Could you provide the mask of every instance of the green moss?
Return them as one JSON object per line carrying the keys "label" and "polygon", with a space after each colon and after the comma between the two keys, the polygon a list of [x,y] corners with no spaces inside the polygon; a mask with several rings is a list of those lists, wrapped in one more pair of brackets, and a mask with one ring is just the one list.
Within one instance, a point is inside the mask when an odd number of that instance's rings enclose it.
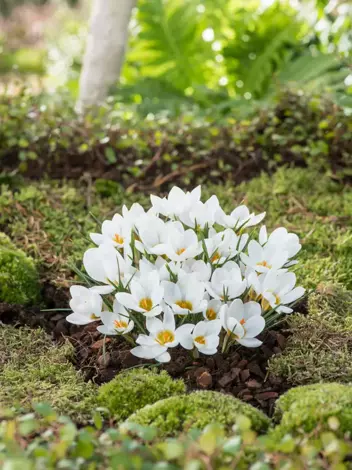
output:
{"label": "green moss", "polygon": [[10,239],[5,233],[1,232],[0,233],[0,249],[6,248],[7,249],[12,249],[12,250],[16,249],[15,245],[12,243]]}
{"label": "green moss", "polygon": [[183,380],[174,380],[164,371],[158,373],[145,368],[141,369],[133,369],[117,375],[113,380],[99,388],[98,399],[100,405],[108,408],[114,418],[118,421],[125,420],[133,413],[147,405],[152,404],[162,399],[175,395],[185,393],[186,389]]}
{"label": "green moss", "polygon": [[34,261],[21,250],[17,249],[6,235],[0,233],[0,301],[9,303],[28,304],[33,303],[39,299],[40,291],[38,273]]}
{"label": "green moss", "polygon": [[8,326],[0,328],[0,407],[11,407],[17,405],[25,409],[30,409],[32,402],[48,402],[58,411],[75,417],[78,421],[83,420],[89,415],[95,404],[95,387],[89,383],[85,383],[83,377],[77,373],[69,359],[73,353],[72,346],[67,343],[60,347],[53,344],[49,336],[40,329],[16,328]]}
{"label": "green moss", "polygon": [[338,430],[341,435],[346,432],[351,432],[352,428],[352,385],[345,385],[337,383],[332,383],[328,384],[316,384],[293,388],[283,395],[279,399],[276,403],[276,408],[275,415],[276,419],[281,418],[280,424],[273,429],[272,436],[282,436],[288,433],[294,433],[303,431],[308,433],[317,428],[322,429],[329,429],[331,422],[330,418],[335,417],[338,421]]}
{"label": "green moss", "polygon": [[191,428],[203,429],[207,425],[214,422],[224,425],[228,433],[235,422],[239,415],[243,415],[251,419],[253,430],[260,432],[266,430],[270,424],[270,420],[260,411],[249,405],[229,395],[225,395],[217,392],[204,391],[202,392],[195,392],[187,395],[175,396],[160,401],[152,405],[148,405],[135,413],[122,425],[130,423],[135,423],[145,426],[152,426],[158,430],[158,438],[176,435]]}
{"label": "green moss", "polygon": [[271,359],[268,368],[270,373],[281,377],[291,385],[301,385],[319,382],[327,382],[338,381],[342,383],[352,382],[352,292],[335,287],[327,286],[309,297],[308,305],[309,315],[293,314],[287,318],[290,334],[283,353]]}
{"label": "green moss", "polygon": [[[136,201],[145,202],[147,196],[137,195],[128,195],[120,191],[107,198],[103,197],[92,188],[86,188],[81,184],[78,188],[71,184],[61,184],[57,181],[47,181],[19,187],[17,191],[11,191],[8,186],[2,186],[0,193],[0,225],[6,225],[9,234],[16,244],[24,247],[25,251],[36,259],[46,271],[46,277],[55,281],[58,285],[67,287],[67,279],[73,276],[68,264],[81,262],[84,251],[91,246],[95,246],[87,238],[90,232],[95,232],[100,230],[99,226],[89,214],[91,212],[99,220],[113,216],[115,212],[120,211],[123,204],[129,205]],[[20,212],[17,207],[21,207]]]}

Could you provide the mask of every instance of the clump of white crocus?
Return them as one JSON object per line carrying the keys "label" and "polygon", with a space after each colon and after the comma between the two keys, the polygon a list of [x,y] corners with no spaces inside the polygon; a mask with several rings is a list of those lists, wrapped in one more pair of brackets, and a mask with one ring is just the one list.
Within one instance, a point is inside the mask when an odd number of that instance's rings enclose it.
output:
{"label": "clump of white crocus", "polygon": [[201,186],[187,192],[175,186],[166,197],[151,196],[152,207],[147,211],[137,203],[130,208],[123,206],[122,212],[103,222],[100,231],[89,235],[97,247],[88,247],[83,258],[84,272],[80,272],[82,280],[87,286],[72,286],[71,313],[66,320],[81,326],[96,321],[99,332],[105,335],[119,335],[133,345],[131,351],[136,357],[163,362],[170,361],[169,349],[177,346],[190,350],[192,354],[215,354],[219,349],[225,353],[236,344],[248,347],[257,347],[262,343],[257,337],[265,328],[274,324],[285,314],[291,312],[293,304],[304,294],[304,288],[295,286],[296,278],[290,270],[301,247],[297,236],[281,226],[268,235],[265,225],[258,230],[254,227],[262,222],[266,212],[254,215],[244,204],[235,208],[228,214],[221,207],[218,199],[214,194],[206,202],[201,201]]}

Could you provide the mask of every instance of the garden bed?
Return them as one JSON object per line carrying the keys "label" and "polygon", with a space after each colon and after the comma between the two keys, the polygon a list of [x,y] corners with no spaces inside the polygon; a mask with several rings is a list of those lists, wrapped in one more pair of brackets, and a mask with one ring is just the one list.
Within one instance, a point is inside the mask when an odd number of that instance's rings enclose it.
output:
{"label": "garden bed", "polygon": [[[351,190],[346,156],[349,152],[348,131],[328,114],[313,120],[316,132],[311,139],[304,135],[300,144],[289,139],[292,124],[294,137],[298,139],[298,119],[304,120],[304,112],[294,123],[286,111],[277,109],[268,119],[274,126],[267,136],[257,121],[247,125],[246,143],[234,142],[231,131],[240,127],[229,127],[201,145],[203,132],[211,134],[211,127],[194,131],[188,141],[183,132],[158,144],[150,129],[146,130],[148,149],[138,177],[131,177],[137,156],[130,147],[117,150],[118,163],[114,164],[101,160],[91,172],[77,181],[65,182],[46,179],[37,183],[33,178],[44,173],[73,179],[81,177],[99,148],[104,153],[106,144],[88,150],[84,164],[70,166],[76,157],[70,152],[56,161],[44,160],[40,157],[22,168],[30,179],[7,173],[1,177],[0,210],[0,227],[21,251],[17,256],[28,264],[30,276],[34,266],[38,271],[33,282],[34,290],[29,297],[11,289],[12,300],[0,300],[0,318],[3,328],[15,326],[8,335],[14,335],[14,343],[23,341],[28,355],[17,345],[9,359],[4,356],[4,371],[0,371],[5,384],[0,403],[12,407],[11,388],[19,399],[21,408],[28,410],[36,388],[46,400],[56,391],[54,407],[71,415],[79,426],[87,421],[89,413],[94,413],[96,396],[106,383],[121,384],[126,373],[141,370],[165,370],[173,381],[183,383],[186,391],[220,392],[256,408],[277,420],[277,407],[282,395],[298,386],[332,381],[347,385],[352,383],[352,342],[351,323],[352,313]],[[105,338],[96,329],[96,324],[80,327],[69,324],[66,320],[69,296],[69,287],[76,279],[75,266],[81,267],[82,254],[91,244],[81,235],[97,231],[96,219],[110,218],[124,205],[139,202],[146,207],[148,190],[162,194],[167,187],[177,182],[186,188],[204,180],[208,182],[203,188],[206,198],[215,193],[227,212],[243,201],[256,213],[267,211],[268,231],[281,225],[298,234],[302,242],[301,263],[295,270],[299,284],[316,291],[294,309],[298,311],[280,325],[260,335],[263,345],[256,349],[237,347],[226,355],[218,354],[194,358],[180,347],[170,350],[172,362],[156,367],[154,361],[141,360],[131,355],[130,346],[116,338]],[[296,451],[305,439],[319,439],[322,421],[316,425],[317,435],[305,437],[291,447]],[[38,335],[38,358],[29,346],[31,334]],[[241,152],[254,156],[246,168],[241,168]],[[207,166],[190,169],[187,162],[194,162],[193,154]],[[276,447],[270,463],[287,458]],[[65,369],[72,391],[65,386],[59,375]],[[328,146],[328,151],[322,143],[314,157],[315,135]],[[104,430],[119,421],[113,416],[102,424]],[[350,456],[339,447],[338,455],[346,464]],[[280,152],[284,159],[268,158],[270,152]],[[13,148],[3,161],[19,152]],[[276,168],[288,162],[295,168]],[[279,145],[275,136],[286,136]],[[273,441],[280,442],[282,435],[277,434]],[[112,176],[114,180],[104,180],[101,176]],[[48,334],[41,337],[40,327]],[[263,452],[271,452],[272,443]],[[324,452],[320,458],[330,460]],[[263,169],[268,171],[252,178]],[[181,161],[181,155],[187,155],[185,162]],[[86,394],[81,404],[82,390]],[[193,145],[201,146],[199,153]],[[31,142],[30,147],[42,144]],[[46,363],[46,355],[53,363]]]}

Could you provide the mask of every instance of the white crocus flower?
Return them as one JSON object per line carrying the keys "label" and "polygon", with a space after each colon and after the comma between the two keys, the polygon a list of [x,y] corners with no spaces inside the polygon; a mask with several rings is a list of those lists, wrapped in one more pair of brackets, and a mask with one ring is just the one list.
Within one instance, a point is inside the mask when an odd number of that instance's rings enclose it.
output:
{"label": "white crocus flower", "polygon": [[[301,249],[301,245],[299,242],[299,237],[295,234],[287,231],[287,229],[283,227],[280,227],[274,230],[268,237],[266,227],[262,226],[259,233],[259,242],[261,245],[277,247],[279,249],[288,253],[288,257],[289,259],[296,255]],[[292,265],[292,261],[288,264]],[[296,262],[293,263],[296,264]]]}
{"label": "white crocus flower", "polygon": [[185,230],[180,222],[174,222],[170,224],[167,224],[168,233],[168,239],[165,250],[165,255],[171,260],[176,262],[179,261],[184,261],[187,259],[195,257],[202,252],[202,247],[198,240],[197,234],[191,229]]}
{"label": "white crocus flower", "polygon": [[129,285],[131,293],[119,292],[115,295],[116,299],[126,308],[143,314],[147,317],[153,317],[160,314],[162,310],[161,304],[164,293],[164,289],[160,282],[159,274],[156,272],[150,272],[150,273],[142,277],[132,279]]}
{"label": "white crocus flower", "polygon": [[139,346],[132,349],[131,353],[137,357],[147,359],[155,359],[159,362],[169,362],[171,358],[169,353],[166,351],[170,348],[177,346],[185,334],[175,327],[175,320],[173,312],[166,306],[163,317],[163,321],[157,318],[147,318],[146,325],[147,329],[150,333],[149,336],[144,334],[139,335],[136,341]]}
{"label": "white crocus flower", "polygon": [[164,287],[164,300],[172,309],[175,314],[182,315],[186,315],[190,313],[196,313],[201,312],[205,308],[206,302],[204,299],[204,283],[198,281],[196,277],[192,274],[188,275],[185,275],[179,278],[177,283],[165,281],[162,283]]}
{"label": "white crocus flower", "polygon": [[212,299],[211,299],[208,303],[206,307],[203,311],[203,317],[208,321],[217,320],[215,319],[219,318],[220,308],[221,308],[223,304],[220,300]]}
{"label": "white crocus flower", "polygon": [[210,237],[204,241],[207,249],[207,253],[212,264],[222,264],[226,261],[231,259],[243,250],[247,243],[249,236],[248,234],[244,234],[238,237],[232,229],[226,229],[221,232],[216,233],[213,229],[209,231]]}
{"label": "white crocus flower", "polygon": [[215,195],[210,198],[204,203],[199,201],[192,205],[186,210],[180,214],[179,218],[185,225],[194,229],[202,228],[202,229],[206,226],[211,227],[215,222],[216,214],[220,209],[220,205],[217,197]]}
{"label": "white crocus flower", "polygon": [[240,296],[245,290],[247,286],[247,281],[242,278],[241,271],[238,265],[233,261],[228,261],[223,267],[215,269],[210,282],[206,283],[206,288],[209,294],[215,299],[228,301]]}
{"label": "white crocus flower", "polygon": [[185,349],[192,350],[195,346],[202,354],[211,355],[216,354],[219,343],[219,334],[222,326],[220,320],[214,320],[209,322],[201,321],[195,325],[183,325],[179,327],[180,335],[180,343]]}
{"label": "white crocus flower", "polygon": [[294,310],[286,305],[290,304],[303,296],[306,290],[302,287],[295,287],[296,281],[296,274],[289,272],[279,272],[271,271],[266,274],[262,274],[258,276],[254,273],[249,275],[248,282],[261,301],[263,310],[266,311],[273,309],[280,313],[290,313]]}
{"label": "white crocus flower", "polygon": [[101,318],[103,325],[98,326],[97,329],[101,334],[107,335],[128,334],[134,328],[134,324],[133,320],[130,320],[128,311],[120,304],[115,299],[113,306],[113,312],[107,311],[103,311],[101,314]]}
{"label": "white crocus flower", "polygon": [[167,198],[161,198],[157,196],[151,195],[151,202],[155,213],[164,215],[173,219],[180,216],[184,212],[186,211],[195,204],[200,201],[201,193],[201,187],[199,186],[195,188],[192,192],[185,192],[178,187],[174,186],[171,190]]}
{"label": "white crocus flower", "polygon": [[221,209],[217,212],[216,217],[216,222],[225,227],[233,229],[237,231],[238,230],[254,226],[260,223],[264,218],[266,213],[265,212],[255,215],[254,213],[250,213],[248,209],[245,205],[241,205],[236,208],[232,211],[230,215],[226,215],[224,211]]}
{"label": "white crocus flower", "polygon": [[263,343],[255,337],[262,332],[265,326],[265,321],[261,314],[261,306],[256,302],[249,302],[244,304],[240,299],[235,299],[229,306],[225,305],[221,308],[220,315],[222,325],[230,338],[235,340],[240,344],[247,347],[257,347]]}
{"label": "white crocus flower", "polygon": [[106,285],[103,286],[96,286],[96,290],[102,294],[112,293],[115,289],[113,284],[118,285],[121,283],[124,286],[130,281],[131,277],[135,274],[136,270],[128,259],[124,259],[121,255],[112,245],[107,244],[103,244],[96,248],[90,248],[84,253],[83,264],[88,275],[93,279]]}
{"label": "white crocus flower", "polygon": [[75,285],[70,287],[70,293],[72,297],[70,301],[70,306],[73,312],[65,318],[67,321],[73,324],[80,325],[85,325],[95,321],[99,320],[102,312],[102,298],[93,287],[90,289],[83,286]]}
{"label": "white crocus flower", "polygon": [[139,241],[138,238],[135,242],[136,247],[141,253],[145,253],[159,255],[164,255],[167,246],[169,235],[167,224],[165,222],[154,215],[150,215],[145,218],[143,218],[142,222],[138,224],[138,231]]}
{"label": "white crocus flower", "polygon": [[136,224],[142,220],[144,219],[147,214],[144,209],[140,204],[136,203],[133,203],[129,210],[125,204],[122,208],[122,212],[123,218],[127,226],[132,229],[135,228]]}
{"label": "white crocus flower", "polygon": [[131,228],[120,214],[115,214],[112,220],[105,220],[102,225],[102,234],[95,233],[91,233],[90,236],[93,242],[98,246],[104,243],[110,243],[114,246],[118,248],[123,248],[126,243],[130,243]]}
{"label": "white crocus flower", "polygon": [[265,244],[267,245],[261,246],[256,240],[251,240],[248,245],[248,255],[244,253],[241,254],[241,259],[244,264],[250,267],[261,274],[270,270],[277,270],[281,268],[285,265],[289,258],[288,252],[283,250],[281,245]]}
{"label": "white crocus flower", "polygon": [[189,259],[182,263],[182,272],[178,275],[182,275],[183,273],[192,274],[195,276],[198,281],[205,282],[209,281],[211,274],[211,268],[210,264],[200,260]]}

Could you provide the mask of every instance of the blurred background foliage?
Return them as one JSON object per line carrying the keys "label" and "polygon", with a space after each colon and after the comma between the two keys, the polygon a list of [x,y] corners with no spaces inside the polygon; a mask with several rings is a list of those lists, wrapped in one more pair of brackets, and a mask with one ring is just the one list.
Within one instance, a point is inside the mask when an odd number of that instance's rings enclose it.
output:
{"label": "blurred background foliage", "polygon": [[[192,109],[211,115],[224,115],[235,112],[242,117],[255,113],[256,109],[271,106],[280,89],[293,88],[301,92],[325,92],[349,113],[352,109],[352,3],[348,0],[138,0],[130,25],[129,46],[120,82],[111,91],[110,101],[145,116],[158,114],[179,115]],[[39,90],[68,90],[73,99],[77,97],[79,77],[88,27],[90,0],[0,0],[0,71],[2,84],[13,87],[13,77],[23,77]]]}

